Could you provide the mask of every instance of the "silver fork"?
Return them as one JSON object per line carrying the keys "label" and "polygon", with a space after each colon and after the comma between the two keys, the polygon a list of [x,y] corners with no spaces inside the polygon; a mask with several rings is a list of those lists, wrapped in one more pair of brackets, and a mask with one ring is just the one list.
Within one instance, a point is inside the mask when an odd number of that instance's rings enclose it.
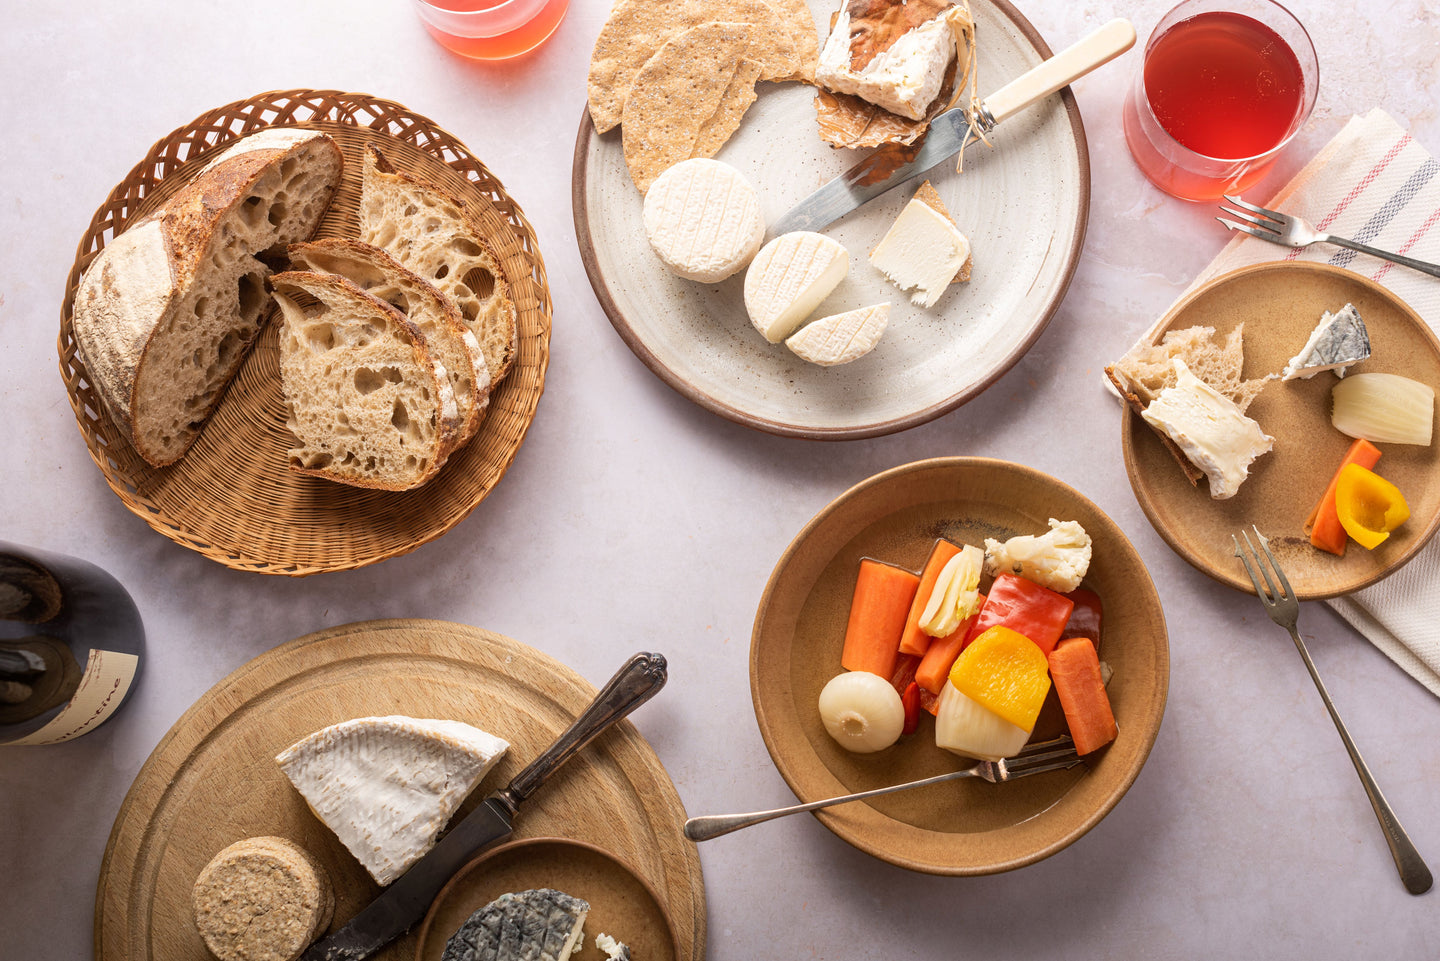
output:
{"label": "silver fork", "polygon": [[[1337,712],[1297,629],[1299,603],[1284,574],[1269,547],[1268,539],[1252,526],[1271,569],[1275,575],[1274,579],[1251,542],[1248,533],[1241,531],[1239,537],[1232,536],[1236,556],[1242,560],[1259,597],[1272,621],[1288,630],[1331,717],[1359,776],[1384,833],[1391,853],[1405,887],[1412,894],[1423,894],[1432,886],[1432,875],[1378,787]],[[1241,547],[1240,538],[1244,539],[1246,547]]]}
{"label": "silver fork", "polygon": [[979,777],[992,783],[1000,783],[1040,773],[1070,768],[1081,762],[1069,735],[1030,745],[1017,755],[997,761],[983,761],[970,768],[896,785],[781,808],[745,814],[701,816],[687,820],[684,829],[685,836],[694,841],[708,840],[750,826],[787,815],[811,811],[840,804],[970,777]]}
{"label": "silver fork", "polygon": [[1329,243],[1391,261],[1440,278],[1440,265],[1388,252],[1320,231],[1301,218],[1284,214],[1245,202],[1237,195],[1226,195],[1225,198],[1233,207],[1220,206],[1221,211],[1245,222],[1240,223],[1221,217],[1215,218],[1233,231],[1239,230],[1258,238],[1289,247],[1300,248],[1319,242]]}

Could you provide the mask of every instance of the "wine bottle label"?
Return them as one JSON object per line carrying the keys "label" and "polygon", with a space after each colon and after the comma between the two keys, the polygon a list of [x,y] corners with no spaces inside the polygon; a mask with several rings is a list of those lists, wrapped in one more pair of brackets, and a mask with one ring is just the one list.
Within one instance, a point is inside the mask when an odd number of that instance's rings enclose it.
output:
{"label": "wine bottle label", "polygon": [[129,654],[92,649],[78,687],[67,705],[43,727],[21,738],[4,743],[15,745],[41,745],[65,742],[88,732],[106,720],[120,705],[134,680],[138,667],[138,656]]}

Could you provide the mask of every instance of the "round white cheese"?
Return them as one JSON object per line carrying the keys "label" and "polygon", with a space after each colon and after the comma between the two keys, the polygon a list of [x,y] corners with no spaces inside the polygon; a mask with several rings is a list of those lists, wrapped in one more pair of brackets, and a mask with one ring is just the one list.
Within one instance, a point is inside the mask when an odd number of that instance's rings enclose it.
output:
{"label": "round white cheese", "polygon": [[693,158],[671,166],[652,183],[645,196],[643,216],[648,242],[673,273],[686,279],[713,284],[736,273],[750,262],[759,247],[765,230],[755,189],[736,169],[722,162],[703,158]]}
{"label": "round white cheese", "polygon": [[787,338],[844,278],[848,272],[849,255],[845,248],[834,240],[818,233],[799,231],[784,234],[767,243],[755,257],[746,275],[744,291],[746,308],[752,323],[769,342],[778,343]]}

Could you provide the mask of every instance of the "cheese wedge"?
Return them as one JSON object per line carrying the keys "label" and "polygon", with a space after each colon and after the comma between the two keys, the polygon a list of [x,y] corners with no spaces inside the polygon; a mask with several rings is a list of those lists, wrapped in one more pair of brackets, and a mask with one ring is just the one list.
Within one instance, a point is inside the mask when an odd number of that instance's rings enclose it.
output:
{"label": "cheese wedge", "polygon": [[746,275],[744,289],[746,308],[753,325],[770,343],[778,343],[786,339],[835,288],[848,273],[849,254],[841,244],[821,234],[803,231],[783,234],[762,247],[751,263]]}
{"label": "cheese wedge", "polygon": [[890,303],[882,303],[822,318],[807,324],[785,341],[787,347],[804,360],[822,366],[835,366],[849,363],[870,352],[878,343],[887,323]]}
{"label": "cheese wedge", "polygon": [[645,196],[643,214],[647,238],[660,259],[678,276],[704,283],[716,283],[732,275],[750,263],[763,239],[765,230],[755,189],[736,169],[720,161],[694,157],[671,166],[652,183]]}
{"label": "cheese wedge", "polygon": [[940,92],[948,65],[956,54],[956,43],[949,17],[937,16],[906,31],[857,70],[854,66],[854,46],[874,43],[874,30],[852,30],[849,11],[847,7],[837,14],[831,32],[821,52],[816,71],[816,83],[836,93],[851,94],[906,118],[919,121]]}
{"label": "cheese wedge", "polygon": [[869,261],[903,291],[914,290],[910,302],[927,308],[933,306],[947,287],[967,265],[972,254],[969,240],[957,228],[950,218],[918,197],[909,202],[869,257]]}
{"label": "cheese wedge", "polygon": [[391,883],[434,845],[440,832],[464,800],[508,749],[509,743],[462,722],[391,716],[355,719],[330,726],[301,740],[276,756],[277,763],[313,811],[382,886]]}
{"label": "cheese wedge", "polygon": [[1290,359],[1281,375],[1281,380],[1308,379],[1323,371],[1332,370],[1342,379],[1348,367],[1369,358],[1371,351],[1370,339],[1360,314],[1353,304],[1347,303],[1340,311],[1333,313],[1326,311],[1299,353]]}
{"label": "cheese wedge", "polygon": [[583,948],[583,926],[590,909],[589,902],[554,889],[539,888],[504,894],[474,912],[447,941],[440,961],[565,961]]}

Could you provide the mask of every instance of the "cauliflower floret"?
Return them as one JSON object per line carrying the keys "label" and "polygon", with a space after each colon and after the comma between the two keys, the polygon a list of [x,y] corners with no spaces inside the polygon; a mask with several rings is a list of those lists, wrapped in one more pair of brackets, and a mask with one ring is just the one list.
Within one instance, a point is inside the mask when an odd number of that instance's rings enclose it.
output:
{"label": "cauliflower floret", "polygon": [[986,570],[990,575],[1009,572],[1061,593],[1075,590],[1086,575],[1092,554],[1092,540],[1079,523],[1051,518],[1048,522],[1051,530],[1043,535],[1024,535],[1013,537],[1003,543],[991,537],[985,540]]}

